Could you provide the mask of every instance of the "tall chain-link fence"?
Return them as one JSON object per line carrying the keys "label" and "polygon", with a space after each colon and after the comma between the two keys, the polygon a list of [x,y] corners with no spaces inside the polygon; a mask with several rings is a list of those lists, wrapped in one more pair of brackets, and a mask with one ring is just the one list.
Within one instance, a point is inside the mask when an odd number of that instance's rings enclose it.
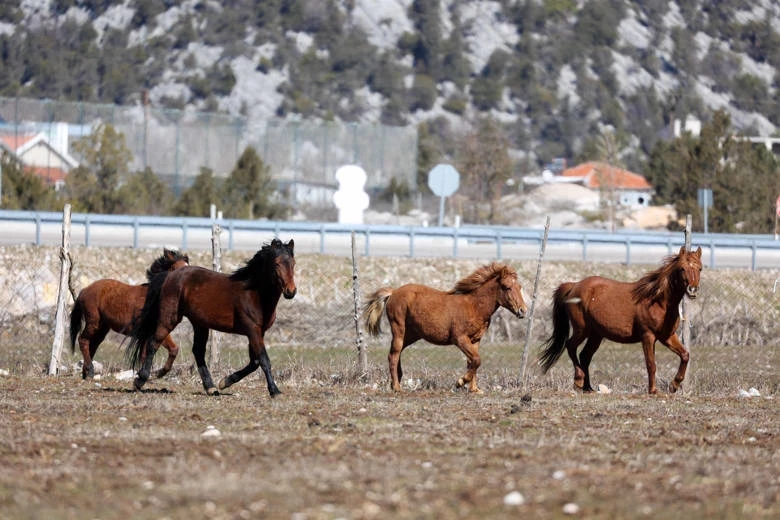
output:
{"label": "tall chain-link fence", "polygon": [[[266,335],[271,361],[280,379],[312,378],[324,384],[360,377],[382,387],[388,384],[387,356],[391,337],[386,319],[382,322],[383,334],[373,338],[363,331],[360,338],[368,354],[368,374],[359,370],[354,307],[352,258],[339,256],[308,254],[297,256],[296,277],[298,292],[294,299],[279,301],[276,321]],[[60,266],[59,248],[39,246],[0,247],[0,368],[21,373],[44,373],[51,353]],[[756,271],[704,268],[699,297],[689,305],[692,361],[706,348],[733,348],[736,356],[742,346],[761,346],[776,350],[780,329],[780,269]],[[445,290],[490,260],[461,260],[446,258],[358,257],[358,277],[362,299],[379,287],[418,283]],[[482,366],[479,371],[480,385],[490,387],[517,384],[529,322],[500,309],[495,315],[481,345]],[[551,294],[559,283],[595,274],[626,281],[634,280],[658,266],[552,262],[543,264],[535,310],[528,373],[539,374],[533,365],[539,346],[551,332]],[[73,262],[71,283],[76,292],[96,280],[109,277],[133,284],[144,282],[146,269],[163,250],[77,247],[70,250]],[[465,368],[465,359],[455,346],[436,346],[420,341],[403,352],[404,385],[433,387],[453,384]],[[212,371],[220,376],[249,362],[245,337],[219,333],[219,361]],[[181,349],[171,377],[189,376],[198,381],[192,366],[192,332],[186,320],[172,334]],[[128,369],[122,355],[123,336],[111,333],[94,358],[109,372]],[[537,265],[535,261],[516,261],[504,259],[516,269],[530,305]],[[224,251],[221,258],[222,272],[230,273],[252,256],[246,252]],[[61,362],[64,367],[77,372],[81,354],[65,346]],[[211,252],[188,251],[192,265],[212,266]],[[659,356],[677,359],[658,343]],[[566,358],[559,363],[568,373],[570,366]],[[642,365],[640,348],[633,346],[637,351],[636,363]],[[164,360],[158,352],[157,366]]]}
{"label": "tall chain-link fence", "polygon": [[50,153],[66,152],[78,160],[72,146],[75,141],[90,133],[96,123],[109,123],[122,133],[132,154],[131,172],[148,167],[178,191],[190,185],[202,167],[210,168],[216,177],[227,177],[245,148],[252,145],[270,167],[273,178],[283,187],[292,187],[298,200],[317,202],[338,185],[335,175],[337,168],[346,164],[360,165],[367,173],[366,190],[376,190],[386,187],[392,179],[405,182],[412,191],[416,189],[417,130],[414,126],[396,127],[375,124],[310,121],[271,120],[258,122],[222,114],[152,108],[144,105],[121,106],[0,97],[0,133],[17,137],[32,134],[43,134],[51,147]]}

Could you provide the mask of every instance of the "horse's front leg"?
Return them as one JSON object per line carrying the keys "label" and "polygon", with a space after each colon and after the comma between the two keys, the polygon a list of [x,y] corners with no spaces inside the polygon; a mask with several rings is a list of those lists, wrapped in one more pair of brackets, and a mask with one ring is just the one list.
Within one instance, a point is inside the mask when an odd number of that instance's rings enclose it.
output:
{"label": "horse's front leg", "polygon": [[675,332],[667,341],[663,342],[670,350],[679,356],[680,362],[677,373],[670,385],[670,391],[673,393],[679,389],[685,377],[689,360],[689,352],[681,342]]}
{"label": "horse's front leg", "polygon": [[156,376],[158,378],[162,378],[169,373],[178,354],[179,348],[177,344],[173,341],[169,334],[162,342],[162,346],[168,350],[168,357],[165,364],[162,368],[157,371]]}
{"label": "horse's front leg", "polygon": [[249,339],[249,353],[250,361],[245,367],[223,378],[219,383],[218,388],[221,390],[225,389],[240,381],[249,374],[255,371],[258,367],[262,368],[265,375],[270,396],[273,397],[282,393],[277,386],[272,375],[270,359],[267,353],[262,332],[255,332]]}
{"label": "horse's front leg", "polygon": [[477,384],[476,375],[477,370],[481,364],[481,359],[479,355],[479,342],[472,343],[465,339],[457,343],[458,348],[467,356],[467,370],[465,375],[458,379],[457,387],[463,387],[467,383],[469,383],[469,391],[473,393],[482,393]]}
{"label": "horse's front leg", "polygon": [[214,383],[205,361],[206,346],[209,335],[209,329],[204,327],[194,327],[194,337],[192,350],[203,386],[208,395],[217,395],[220,393]]}
{"label": "horse's front leg", "polygon": [[655,336],[651,335],[646,335],[642,340],[642,344],[646,365],[648,377],[648,394],[657,394],[656,381],[655,345]]}

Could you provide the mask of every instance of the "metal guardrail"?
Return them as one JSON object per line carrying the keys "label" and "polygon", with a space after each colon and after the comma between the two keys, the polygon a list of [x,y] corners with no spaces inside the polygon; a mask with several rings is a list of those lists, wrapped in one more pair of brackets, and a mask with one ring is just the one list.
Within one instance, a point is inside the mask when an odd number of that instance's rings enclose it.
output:
{"label": "metal guardrail", "polygon": [[[457,258],[462,244],[486,244],[495,246],[495,258],[502,259],[502,249],[513,244],[540,244],[545,230],[504,226],[429,227],[390,225],[348,225],[336,223],[222,219],[216,221],[227,234],[227,249],[235,249],[234,238],[238,232],[256,232],[276,235],[308,233],[319,236],[319,253],[326,253],[326,238],[335,235],[350,235],[353,231],[364,237],[364,255],[372,255],[372,237],[394,237],[408,240],[408,255],[415,258],[418,241],[425,238],[448,239],[452,245],[451,256]],[[548,240],[549,244],[574,244],[581,248],[581,260],[589,261],[589,247],[608,244],[625,248],[625,264],[632,264],[632,249],[644,246],[662,246],[671,254],[685,243],[683,233],[639,231],[565,230],[550,230]],[[131,247],[138,248],[140,231],[155,228],[173,228],[181,231],[181,249],[188,249],[189,232],[210,230],[215,221],[209,218],[112,215],[72,213],[72,226],[83,226],[84,246],[92,245],[92,232],[96,227],[107,226],[127,227],[133,229]],[[716,267],[716,251],[726,249],[749,251],[751,256],[751,268],[756,271],[758,251],[769,251],[780,256],[780,243],[770,235],[745,235],[697,233],[693,244],[709,251],[709,267]],[[62,224],[62,213],[0,210],[0,230],[4,229],[3,223],[20,222],[35,225],[34,244],[42,245],[41,232],[43,225]]]}

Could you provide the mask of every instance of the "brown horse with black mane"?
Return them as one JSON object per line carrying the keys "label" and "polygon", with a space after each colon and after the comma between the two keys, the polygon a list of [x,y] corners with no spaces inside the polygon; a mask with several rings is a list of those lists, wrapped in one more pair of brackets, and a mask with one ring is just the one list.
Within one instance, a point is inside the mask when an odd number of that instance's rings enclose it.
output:
{"label": "brown horse with black mane", "polygon": [[[589,363],[604,338],[620,343],[642,343],[648,376],[648,393],[657,394],[656,382],[655,341],[659,341],[680,357],[680,364],[676,375],[670,385],[670,391],[675,392],[683,382],[690,354],[676,334],[679,323],[679,304],[685,295],[693,299],[697,295],[702,267],[700,246],[694,253],[682,247],[677,255],[668,257],[659,268],[646,274],[636,282],[621,282],[597,276],[589,277],[575,283],[569,282],[561,284],[554,293],[553,306],[553,333],[543,346],[539,360],[545,374],[556,362],[565,348],[574,366],[574,386],[588,392],[593,392],[589,374]],[[577,347],[586,340],[585,345],[577,358]],[[572,332],[569,338],[570,324]]]}
{"label": "brown horse with black mane", "polygon": [[[155,276],[151,281],[139,322],[131,333],[133,337],[127,349],[128,357],[134,367],[142,359],[141,367],[134,382],[135,389],[140,390],[149,378],[152,358],[158,346],[185,316],[193,326],[194,336],[192,350],[203,385],[208,394],[213,395],[239,381],[259,367],[264,371],[271,397],[280,393],[272,377],[271,366],[264,342],[264,334],[275,321],[277,304],[282,294],[287,299],[293,298],[297,291],[294,279],[295,258],[293,239],[286,244],[274,238],[270,244],[264,245],[245,265],[229,275],[198,267],[187,267]],[[220,380],[217,389],[205,363],[205,353],[210,329],[243,335],[249,339],[249,365]]]}
{"label": "brown horse with black mane", "polygon": [[[94,377],[94,369],[92,361],[98,348],[110,330],[126,335],[130,332],[134,319],[140,314],[147,293],[148,283],[140,285],[130,285],[114,279],[102,279],[94,282],[83,289],[76,298],[70,319],[70,331],[72,351],[74,353],[77,338],[83,358],[82,375],[84,379]],[[157,273],[173,270],[189,264],[189,255],[165,248],[162,256],[155,260],[147,270],[148,281]],[[162,377],[169,372],[178,353],[178,346],[169,336],[162,341],[169,354],[165,365],[157,372],[157,377]]]}
{"label": "brown horse with black mane", "polygon": [[416,284],[407,284],[396,289],[385,287],[379,289],[371,295],[364,309],[364,318],[366,330],[375,337],[380,333],[380,319],[385,312],[391,326],[392,338],[388,358],[392,390],[401,391],[402,370],[400,356],[403,349],[420,339],[439,345],[456,345],[467,357],[467,373],[457,381],[457,386],[461,387],[468,383],[470,392],[480,392],[477,385],[476,372],[481,363],[479,349],[481,337],[488,329],[491,317],[499,307],[503,307],[522,319],[527,309],[515,270],[506,265],[492,263],[476,270],[472,274],[456,283],[455,287],[447,292]]}

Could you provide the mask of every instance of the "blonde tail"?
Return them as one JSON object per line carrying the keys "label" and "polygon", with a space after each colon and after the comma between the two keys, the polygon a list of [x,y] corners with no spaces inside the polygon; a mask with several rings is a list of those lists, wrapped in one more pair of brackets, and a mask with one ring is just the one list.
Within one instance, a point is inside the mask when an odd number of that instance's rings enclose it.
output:
{"label": "blonde tail", "polygon": [[383,287],[374,292],[369,298],[369,301],[365,304],[363,312],[364,316],[364,322],[366,331],[372,336],[378,336],[381,331],[380,324],[381,318],[384,312],[387,300],[393,292],[393,287]]}

